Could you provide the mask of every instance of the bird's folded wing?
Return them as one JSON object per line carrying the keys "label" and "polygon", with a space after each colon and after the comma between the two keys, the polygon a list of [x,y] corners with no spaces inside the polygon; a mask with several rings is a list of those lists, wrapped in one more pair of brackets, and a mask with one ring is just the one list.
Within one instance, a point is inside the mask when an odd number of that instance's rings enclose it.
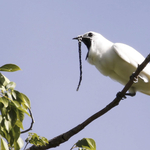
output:
{"label": "bird's folded wing", "polygon": [[[131,47],[127,45],[120,43],[116,43],[113,45],[113,49],[120,58],[134,67],[135,69],[135,71],[138,66],[139,65],[143,62],[145,58],[137,51]],[[147,72],[146,75],[143,71],[143,73],[140,73],[139,78],[145,82],[146,84],[149,80],[147,76],[146,77]]]}

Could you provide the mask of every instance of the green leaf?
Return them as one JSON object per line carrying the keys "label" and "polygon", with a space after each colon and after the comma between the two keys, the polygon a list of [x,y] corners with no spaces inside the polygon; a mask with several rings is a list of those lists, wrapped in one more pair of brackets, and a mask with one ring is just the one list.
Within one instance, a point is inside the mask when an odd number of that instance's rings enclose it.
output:
{"label": "green leaf", "polygon": [[14,128],[11,129],[9,134],[9,138],[7,139],[10,145],[12,146],[13,145],[15,141],[17,141],[20,136],[20,128],[19,127],[15,125]]}
{"label": "green leaf", "polygon": [[6,94],[10,100],[14,100],[12,98],[12,96],[11,92],[7,90]]}
{"label": "green leaf", "polygon": [[0,126],[0,130],[1,136],[4,136],[2,137],[7,138],[8,134],[8,133],[5,128],[4,120],[6,119],[2,118]]}
{"label": "green leaf", "polygon": [[9,133],[6,137],[7,140],[10,146],[13,146],[14,142],[16,142],[20,136],[20,128],[19,127],[15,125],[10,131]]}
{"label": "green leaf", "polygon": [[18,98],[16,96],[16,94],[14,90],[13,89],[11,92],[14,99]]}
{"label": "green leaf", "polygon": [[0,124],[2,120],[2,115],[0,115]]}
{"label": "green leaf", "polygon": [[22,107],[18,107],[18,109],[25,113],[30,117],[30,115],[26,109]]}
{"label": "green leaf", "polygon": [[8,144],[2,139],[4,138],[1,138],[1,150],[9,150]]}
{"label": "green leaf", "polygon": [[9,116],[9,118],[11,122],[11,125],[13,128],[17,120],[17,109],[11,108],[11,109],[8,114]]}
{"label": "green leaf", "polygon": [[3,103],[4,107],[8,107],[8,102],[9,102],[7,98],[3,97],[0,97],[0,102]]}
{"label": "green leaf", "polygon": [[25,102],[24,101],[24,100],[20,92],[15,90],[14,89],[15,96],[16,94],[16,99],[13,101],[17,101],[20,105]]}
{"label": "green leaf", "polygon": [[21,121],[17,120],[16,123],[17,126],[23,130],[24,130],[23,125]]}
{"label": "green leaf", "polygon": [[30,100],[29,99],[25,94],[21,93],[23,97],[24,101],[24,105],[28,108],[30,109]]}
{"label": "green leaf", "polygon": [[30,101],[26,95],[15,90],[14,91],[16,94],[16,99],[21,105],[22,103],[22,106],[26,109],[30,108]]}
{"label": "green leaf", "polygon": [[10,80],[2,74],[0,72],[0,85],[5,86],[10,82]]}
{"label": "green leaf", "polygon": [[42,141],[45,143],[47,143],[44,145],[48,144],[49,142],[47,138],[43,137],[41,137]]}
{"label": "green leaf", "polygon": [[16,71],[21,70],[20,67],[14,64],[7,64],[5,65],[4,65],[0,67],[0,71],[12,72]]}
{"label": "green leaf", "polygon": [[17,111],[17,116],[18,120],[22,122],[24,119],[24,112],[20,110]]}
{"label": "green leaf", "polygon": [[4,107],[2,107],[1,110],[2,117],[5,117],[7,113],[7,109]]}
{"label": "green leaf", "polygon": [[13,129],[12,127],[12,131],[11,129],[7,137],[8,138],[6,138],[9,144],[9,146],[12,146],[15,140],[14,137],[15,135],[13,134],[15,134]]}
{"label": "green leaf", "polygon": [[14,130],[15,135],[14,133],[15,137],[14,135],[15,138],[15,141],[17,141],[20,136],[20,128],[17,126],[16,126],[13,128]]}
{"label": "green leaf", "polygon": [[14,100],[12,102],[17,108],[21,107],[20,103],[18,101]]}
{"label": "green leaf", "polygon": [[29,133],[28,139],[27,137],[26,142],[28,142],[37,146],[41,146],[45,145],[49,143],[47,139],[44,137],[39,136],[35,133],[30,133],[29,131],[28,135]]}
{"label": "green leaf", "polygon": [[2,131],[2,127],[0,127],[0,133],[1,137],[5,137],[5,133]]}
{"label": "green leaf", "polygon": [[4,122],[7,133],[8,131],[8,134],[11,129],[13,127],[11,126],[11,122],[5,119]]}
{"label": "green leaf", "polygon": [[[17,110],[19,110],[27,114],[27,115],[30,116],[30,114],[28,113],[28,111],[19,104],[19,102],[15,100],[12,101],[12,108],[14,106],[14,109],[17,112]],[[15,104],[13,105],[13,104]],[[16,109],[18,109],[16,110]]]}
{"label": "green leaf", "polygon": [[96,144],[94,140],[90,138],[83,138],[83,139],[78,141],[75,145],[80,148],[88,150],[96,150]]}
{"label": "green leaf", "polygon": [[1,85],[1,81],[0,83],[0,89],[2,94],[3,92],[3,95],[6,91],[6,90],[5,86]]}
{"label": "green leaf", "polygon": [[7,89],[11,89],[12,90],[16,87],[16,83],[14,82],[9,82],[6,86]]}
{"label": "green leaf", "polygon": [[5,128],[1,126],[0,130],[1,129],[0,131],[1,135],[1,136],[5,138],[6,139],[7,139],[9,134],[7,132]]}
{"label": "green leaf", "polygon": [[17,141],[17,142],[14,143],[14,148],[15,150],[19,150],[23,147],[24,143],[22,139],[19,137]]}

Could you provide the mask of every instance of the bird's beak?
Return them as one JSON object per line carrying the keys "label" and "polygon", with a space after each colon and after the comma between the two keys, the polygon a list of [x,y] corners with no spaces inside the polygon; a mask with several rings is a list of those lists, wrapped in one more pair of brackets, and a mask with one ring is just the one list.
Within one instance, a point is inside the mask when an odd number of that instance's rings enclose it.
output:
{"label": "bird's beak", "polygon": [[78,37],[74,37],[76,38],[73,38],[73,40],[78,40]]}
{"label": "bird's beak", "polygon": [[80,35],[77,37],[73,38],[73,40],[79,40],[77,41],[82,42],[87,46],[88,50],[90,49],[91,45],[91,39],[87,37],[82,36],[84,35]]}
{"label": "bird's beak", "polygon": [[88,58],[89,50],[91,46],[91,39],[89,38],[87,38],[81,35],[80,35],[77,37],[73,38],[73,40],[78,40],[78,42],[82,42],[87,46],[88,52],[86,58],[87,59]]}
{"label": "bird's beak", "polygon": [[81,35],[72,39],[75,40],[81,40],[81,42],[83,37]]}

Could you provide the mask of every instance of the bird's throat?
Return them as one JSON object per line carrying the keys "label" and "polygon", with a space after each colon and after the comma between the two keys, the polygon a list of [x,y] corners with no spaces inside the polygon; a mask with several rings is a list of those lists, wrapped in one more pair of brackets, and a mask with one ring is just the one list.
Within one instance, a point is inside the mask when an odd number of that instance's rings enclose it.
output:
{"label": "bird's throat", "polygon": [[87,60],[89,53],[89,51],[91,47],[91,39],[89,38],[82,38],[82,41],[86,46],[88,50],[86,57],[86,61]]}

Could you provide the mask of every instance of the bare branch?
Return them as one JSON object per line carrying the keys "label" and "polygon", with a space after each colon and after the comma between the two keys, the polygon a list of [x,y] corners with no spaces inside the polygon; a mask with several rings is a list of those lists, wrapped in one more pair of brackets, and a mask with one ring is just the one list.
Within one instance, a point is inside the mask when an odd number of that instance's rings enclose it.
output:
{"label": "bare branch", "polygon": [[139,65],[137,69],[128,82],[120,93],[119,98],[118,96],[110,103],[104,108],[90,117],[82,123],[70,130],[50,140],[49,139],[49,144],[45,145],[47,146],[37,147],[33,145],[34,146],[32,146],[28,149],[26,150],[43,150],[59,146],[60,144],[65,142],[69,140],[71,137],[79,132],[89,124],[93,121],[106,113],[113,108],[118,105],[121,100],[125,95],[126,93],[132,85],[134,80],[134,77],[138,77],[139,74],[150,61],[150,53],[146,58],[141,65]]}
{"label": "bare branch", "polygon": [[30,114],[30,115],[32,122],[31,120],[31,124],[29,128],[29,129],[22,131],[21,134],[24,133],[28,132],[28,131],[32,130],[33,125],[35,121],[34,120],[32,113],[30,108],[28,109]]}

